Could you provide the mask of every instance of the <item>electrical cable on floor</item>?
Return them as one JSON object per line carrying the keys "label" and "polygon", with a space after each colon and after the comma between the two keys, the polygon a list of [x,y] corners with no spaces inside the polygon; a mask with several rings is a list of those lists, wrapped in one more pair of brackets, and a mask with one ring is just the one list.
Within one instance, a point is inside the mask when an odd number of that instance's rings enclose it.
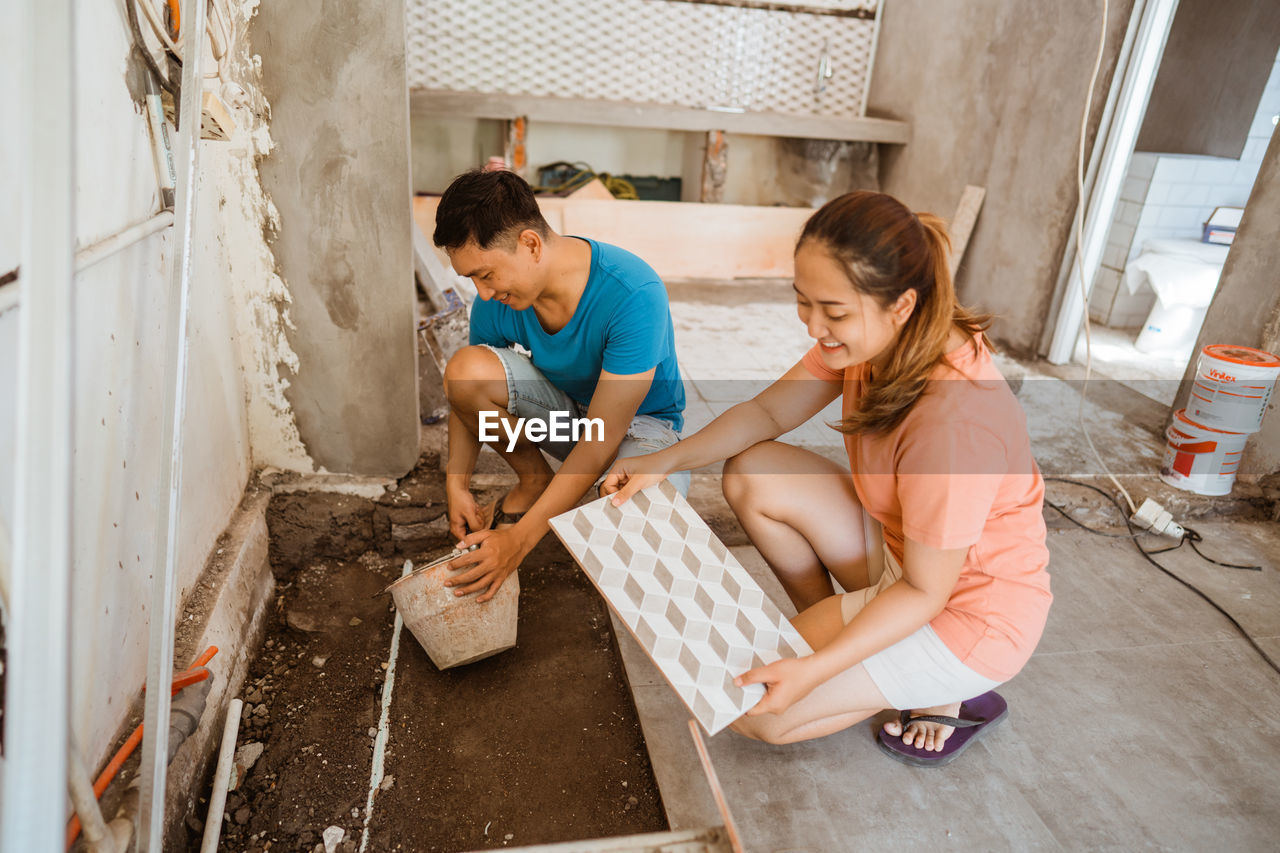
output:
{"label": "electrical cable on floor", "polygon": [[[1276,673],[1280,675],[1280,665],[1253,639],[1242,625],[1220,605],[1195,585],[1179,576],[1154,559],[1153,555],[1176,549],[1182,542],[1172,548],[1154,552],[1146,550],[1136,537],[1142,531],[1136,531],[1132,522],[1117,498],[1098,486],[1085,482],[1059,477],[1045,477],[1045,482],[1058,482],[1087,488],[1100,494],[1119,511],[1133,537],[1131,541],[1145,560],[1201,598],[1227,619],[1244,639]],[[1194,551],[1210,563],[1231,568],[1261,571],[1261,567],[1226,563],[1206,557],[1195,546],[1195,542],[1203,541],[1203,536],[1187,528],[1187,534],[1182,541],[1191,542]],[[1098,535],[1108,535],[1103,532],[1095,530],[1068,516],[1058,505],[1048,504],[1053,508],[1061,512],[1075,524]]]}

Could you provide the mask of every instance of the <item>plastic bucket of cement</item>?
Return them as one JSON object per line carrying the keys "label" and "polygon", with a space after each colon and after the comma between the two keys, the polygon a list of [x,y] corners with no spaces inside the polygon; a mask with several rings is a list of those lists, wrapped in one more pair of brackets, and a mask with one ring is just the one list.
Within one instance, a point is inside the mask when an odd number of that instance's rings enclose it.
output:
{"label": "plastic bucket of cement", "polygon": [[1184,408],[1175,412],[1173,422],[1166,432],[1167,443],[1160,471],[1161,479],[1173,486],[1202,495],[1213,496],[1226,495],[1231,491],[1248,434],[1223,431],[1200,425],[1190,420]]}
{"label": "plastic bucket of cement", "polygon": [[1280,373],[1280,357],[1267,352],[1247,347],[1227,345],[1209,345],[1204,348],[1198,360],[1195,378],[1186,410],[1187,417],[1195,423],[1221,430],[1238,433],[1253,433],[1260,429],[1275,382]]}
{"label": "plastic bucket of cement", "polygon": [[484,603],[476,602],[481,591],[458,597],[454,589],[444,586],[444,581],[455,573],[446,563],[402,577],[387,588],[405,625],[424,648],[434,664],[442,670],[474,662],[515,647],[517,634],[519,586],[518,572],[512,572],[492,599]]}

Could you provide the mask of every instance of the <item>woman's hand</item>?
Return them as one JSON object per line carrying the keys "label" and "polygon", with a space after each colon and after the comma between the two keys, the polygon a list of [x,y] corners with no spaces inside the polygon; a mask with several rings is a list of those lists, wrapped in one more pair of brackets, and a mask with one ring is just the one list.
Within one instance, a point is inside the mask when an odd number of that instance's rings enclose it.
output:
{"label": "woman's hand", "polygon": [[735,684],[741,687],[750,684],[764,684],[767,693],[758,703],[746,712],[747,717],[768,713],[780,714],[805,697],[824,680],[811,657],[785,658],[766,665],[752,669],[735,678]]}
{"label": "woman's hand", "polygon": [[636,492],[660,482],[671,472],[662,451],[656,453],[620,459],[616,461],[601,485],[600,490],[601,495],[614,495],[612,502],[614,506],[619,506],[631,498]]}

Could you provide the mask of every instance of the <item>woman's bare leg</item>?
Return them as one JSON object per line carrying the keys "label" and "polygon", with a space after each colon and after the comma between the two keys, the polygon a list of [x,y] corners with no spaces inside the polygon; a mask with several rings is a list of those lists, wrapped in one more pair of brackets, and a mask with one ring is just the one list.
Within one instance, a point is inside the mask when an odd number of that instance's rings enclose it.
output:
{"label": "woman's bare leg", "polygon": [[833,576],[847,592],[868,586],[867,557],[862,511],[847,470],[815,453],[779,442],[769,441],[757,444],[725,462],[722,491],[750,539],[776,575],[799,612],[834,594]]}
{"label": "woman's bare leg", "polygon": [[[731,726],[738,734],[775,744],[785,744],[824,736],[844,729],[876,714],[887,706],[887,702],[864,668],[860,663],[825,682],[781,714],[766,714],[742,717]],[[844,626],[839,596],[831,596],[799,614],[793,623],[815,651],[830,643]]]}

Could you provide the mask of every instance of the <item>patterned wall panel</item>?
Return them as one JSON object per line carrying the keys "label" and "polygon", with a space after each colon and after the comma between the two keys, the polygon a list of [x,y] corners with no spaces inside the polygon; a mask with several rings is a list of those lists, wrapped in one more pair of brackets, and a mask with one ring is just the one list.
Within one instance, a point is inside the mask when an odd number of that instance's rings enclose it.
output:
{"label": "patterned wall panel", "polygon": [[[410,88],[590,99],[857,118],[863,114],[880,1],[812,0],[798,5],[813,11],[797,12],[684,0],[408,0],[408,58]],[[825,55],[831,73],[818,92],[819,69]],[[870,18],[820,13],[825,10],[872,12]]]}

